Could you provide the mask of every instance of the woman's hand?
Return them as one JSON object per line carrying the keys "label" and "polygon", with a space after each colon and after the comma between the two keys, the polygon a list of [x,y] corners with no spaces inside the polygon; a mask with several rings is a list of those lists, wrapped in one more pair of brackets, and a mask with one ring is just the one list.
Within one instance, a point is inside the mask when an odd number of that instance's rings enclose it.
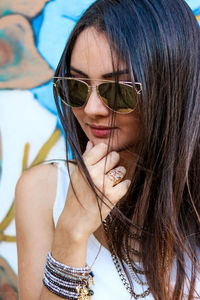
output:
{"label": "woman's hand", "polygon": [[[111,176],[107,173],[112,169],[117,167],[117,169],[120,173],[122,178],[125,176],[126,170],[123,166],[117,166],[120,160],[120,154],[114,151],[107,154],[108,146],[102,142],[93,147],[92,143],[89,141],[87,145],[86,150],[83,156],[84,161],[94,184],[98,195],[101,200],[97,200],[96,196],[86,179],[86,177],[77,165],[71,175],[71,180],[72,184],[69,186],[67,198],[64,210],[60,218],[59,223],[61,222],[64,227],[67,234],[75,239],[84,238],[88,239],[91,233],[93,233],[101,224],[100,211],[104,220],[111,210],[126,193],[130,184],[130,180],[123,180],[115,185]],[[106,196],[102,197],[101,191]]]}

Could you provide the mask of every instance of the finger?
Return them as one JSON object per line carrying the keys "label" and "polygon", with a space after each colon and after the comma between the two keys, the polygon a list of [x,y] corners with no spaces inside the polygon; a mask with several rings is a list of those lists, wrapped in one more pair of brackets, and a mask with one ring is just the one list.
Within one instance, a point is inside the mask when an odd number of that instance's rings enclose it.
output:
{"label": "finger", "polygon": [[104,199],[104,203],[101,203],[101,207],[104,210],[105,214],[108,214],[120,200],[124,196],[125,196],[130,186],[131,182],[129,179],[128,179],[121,182],[115,186],[110,188],[110,192],[108,192],[107,191],[106,196]]}
{"label": "finger", "polygon": [[103,158],[107,153],[108,149],[108,145],[104,143],[99,143],[83,154],[83,158],[85,162],[86,165],[90,166],[95,164]]}
{"label": "finger", "polygon": [[116,185],[111,189],[113,189],[112,193],[114,194],[112,195],[117,195],[117,200],[116,198],[112,200],[112,196],[111,199],[111,200],[114,206],[115,205],[116,205],[119,200],[124,196],[125,196],[128,191],[129,188],[131,183],[131,180],[127,179],[123,181],[122,181]]}
{"label": "finger", "polygon": [[98,170],[101,170],[101,173],[104,174],[105,174],[112,169],[116,167],[116,166],[119,162],[120,160],[120,156],[118,152],[114,151],[111,152],[107,154],[109,155],[107,155],[97,163],[96,167],[100,169]]}

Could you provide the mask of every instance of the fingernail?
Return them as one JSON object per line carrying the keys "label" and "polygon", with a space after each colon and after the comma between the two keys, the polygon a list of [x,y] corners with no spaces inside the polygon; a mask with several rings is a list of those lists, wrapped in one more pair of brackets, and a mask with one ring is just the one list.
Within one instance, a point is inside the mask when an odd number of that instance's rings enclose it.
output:
{"label": "fingernail", "polygon": [[128,179],[127,181],[127,185],[129,188],[131,184],[131,180]]}
{"label": "fingernail", "polygon": [[93,145],[91,141],[89,140],[87,143],[86,147],[86,151],[91,149]]}

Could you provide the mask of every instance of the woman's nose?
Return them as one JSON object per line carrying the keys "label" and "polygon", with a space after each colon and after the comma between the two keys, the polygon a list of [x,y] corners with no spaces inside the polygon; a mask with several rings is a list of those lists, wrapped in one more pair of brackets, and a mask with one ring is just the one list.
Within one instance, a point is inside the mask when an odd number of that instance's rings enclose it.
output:
{"label": "woman's nose", "polygon": [[84,108],[84,111],[87,115],[92,116],[108,116],[110,112],[108,108],[103,104],[100,98],[100,97],[97,92],[97,89],[94,85],[93,87],[92,85],[90,94],[86,104]]}

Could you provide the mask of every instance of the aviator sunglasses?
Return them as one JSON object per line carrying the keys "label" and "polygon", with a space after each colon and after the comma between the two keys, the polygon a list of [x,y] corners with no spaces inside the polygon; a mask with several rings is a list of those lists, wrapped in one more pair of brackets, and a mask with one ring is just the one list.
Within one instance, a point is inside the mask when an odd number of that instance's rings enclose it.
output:
{"label": "aviator sunglasses", "polygon": [[112,81],[108,80],[92,79],[94,81],[100,81],[99,85],[92,86],[87,83],[92,80],[87,78],[59,77],[53,77],[54,81],[53,85],[55,88],[58,95],[63,103],[73,108],[81,108],[85,106],[92,92],[92,88],[96,88],[97,93],[100,99],[106,107],[113,111],[117,113],[121,113],[125,114],[131,112],[136,108],[138,101],[139,96],[142,90],[142,84],[137,82],[134,83],[125,81],[121,82]]}

